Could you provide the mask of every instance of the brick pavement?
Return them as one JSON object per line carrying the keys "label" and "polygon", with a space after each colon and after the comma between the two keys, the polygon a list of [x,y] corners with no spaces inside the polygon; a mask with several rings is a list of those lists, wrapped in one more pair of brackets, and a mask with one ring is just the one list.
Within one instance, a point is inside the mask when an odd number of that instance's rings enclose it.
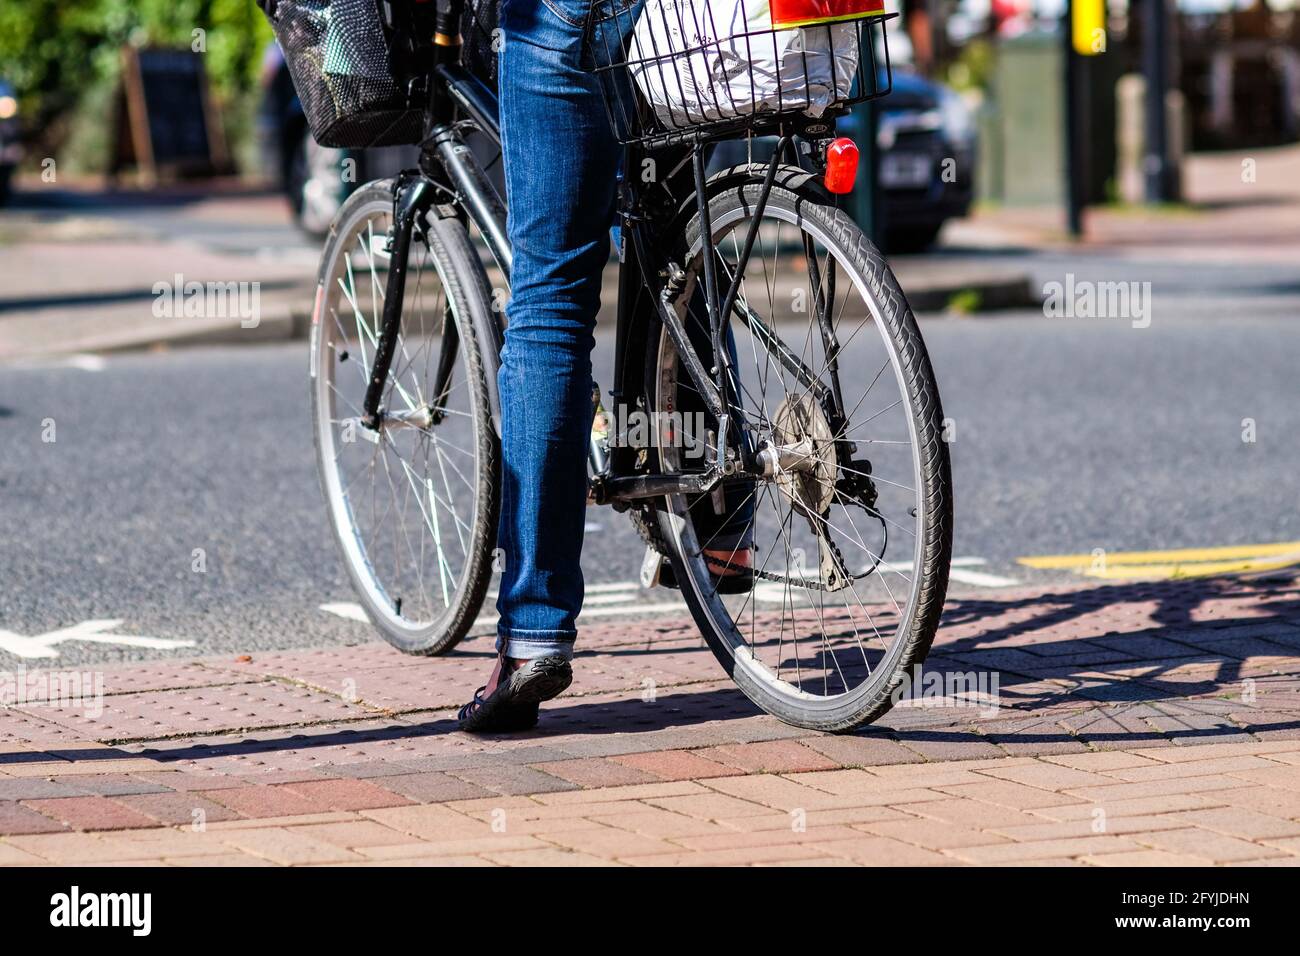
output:
{"label": "brick pavement", "polygon": [[[1250,579],[1218,579],[1010,591],[951,600],[928,667],[943,672],[989,672],[999,680],[997,707],[901,705],[870,729],[848,736],[823,736],[789,727],[759,713],[725,680],[687,619],[622,622],[585,629],[574,687],[548,708],[537,732],[477,740],[454,730],[454,711],[485,673],[491,645],[480,639],[441,659],[405,658],[381,644],[219,659],[175,659],[103,670],[103,708],[37,700],[0,709],[0,865],[53,863],[282,864],[793,864],[1290,865],[1300,861],[1300,584],[1288,575]],[[45,686],[45,671],[24,675],[29,695]]]}

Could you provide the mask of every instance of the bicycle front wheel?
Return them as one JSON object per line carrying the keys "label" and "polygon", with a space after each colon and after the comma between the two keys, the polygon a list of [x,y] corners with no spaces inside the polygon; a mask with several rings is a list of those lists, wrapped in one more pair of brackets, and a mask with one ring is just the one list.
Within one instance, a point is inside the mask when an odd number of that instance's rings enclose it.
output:
{"label": "bicycle front wheel", "polygon": [[[774,465],[765,478],[735,476],[709,494],[670,496],[663,501],[659,524],[678,583],[703,635],[737,685],[763,709],[794,726],[842,732],[877,718],[892,706],[909,668],[923,660],[937,629],[945,594],[951,549],[952,505],[950,470],[937,385],[917,323],[886,262],[851,220],[810,191],[772,188],[750,257],[740,272],[743,248],[762,192],[759,182],[714,184],[709,203],[720,297],[739,273],[738,296],[729,318],[731,416],[738,436],[754,450],[767,449]],[[701,470],[702,451],[718,445],[717,424],[707,414],[666,329],[649,348],[650,401],[662,424],[652,430],[661,467],[670,472]],[[697,214],[686,232],[686,288],[675,306],[694,339],[705,339],[702,222]]]}
{"label": "bicycle front wheel", "polygon": [[475,310],[489,310],[490,292],[462,223],[430,216],[426,228],[417,225],[408,260],[400,334],[381,399],[382,423],[377,431],[362,426],[363,403],[379,336],[390,260],[386,240],[394,212],[390,181],[363,186],[340,210],[323,253],[310,346],[311,392],[319,476],[334,534],[361,606],[385,639],[403,652],[430,655],[449,650],[467,633],[478,613],[490,580],[498,510],[498,452],[480,343],[475,334]]}

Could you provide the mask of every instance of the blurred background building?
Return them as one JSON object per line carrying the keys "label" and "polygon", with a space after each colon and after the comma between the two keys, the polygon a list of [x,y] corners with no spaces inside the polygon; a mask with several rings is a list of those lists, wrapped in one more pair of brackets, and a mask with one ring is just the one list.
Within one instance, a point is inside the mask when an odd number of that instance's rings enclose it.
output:
{"label": "blurred background building", "polygon": [[[1180,200],[1180,166],[1188,151],[1235,150],[1293,143],[1300,137],[1300,0],[1090,0],[1104,25],[1091,56],[1071,52],[1071,0],[889,0],[903,18],[891,33],[890,52],[900,74],[894,98],[850,122],[859,134],[871,122],[882,150],[875,174],[893,243],[899,250],[925,247],[945,221],[981,204],[1067,206]],[[252,0],[6,0],[0,7],[0,192],[15,167],[58,178],[113,175],[120,184],[213,174],[275,185],[307,231],[321,231],[349,188],[403,164],[401,153],[347,155],[312,145],[265,19]],[[137,147],[145,125],[165,140],[168,125],[192,124],[197,100],[174,97],[145,120],[131,120],[132,53],[157,50],[189,54],[197,65],[206,130],[196,132],[208,161],[169,164]],[[1149,82],[1155,71],[1164,77],[1164,116],[1153,126]],[[1153,170],[1151,136],[1163,139],[1161,169]],[[347,160],[355,161],[350,177],[338,173]]]}

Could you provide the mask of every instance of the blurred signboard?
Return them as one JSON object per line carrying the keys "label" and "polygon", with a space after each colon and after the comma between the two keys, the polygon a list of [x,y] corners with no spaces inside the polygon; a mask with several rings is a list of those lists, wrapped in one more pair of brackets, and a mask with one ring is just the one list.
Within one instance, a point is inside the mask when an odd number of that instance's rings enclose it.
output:
{"label": "blurred signboard", "polygon": [[213,175],[227,167],[227,153],[221,125],[212,102],[202,54],[184,50],[127,48],[123,54],[122,80],[119,93],[112,168],[115,173],[134,165],[146,179],[173,176]]}

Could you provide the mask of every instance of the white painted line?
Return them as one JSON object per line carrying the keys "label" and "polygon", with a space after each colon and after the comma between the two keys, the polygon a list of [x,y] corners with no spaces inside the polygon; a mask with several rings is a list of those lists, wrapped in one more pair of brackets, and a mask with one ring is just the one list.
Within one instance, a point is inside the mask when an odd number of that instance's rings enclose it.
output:
{"label": "white painted line", "polygon": [[327,612],[343,618],[364,623],[370,623],[367,615],[359,604],[352,602],[337,602],[320,605],[320,609]]}
{"label": "white painted line", "polygon": [[627,591],[625,592],[587,594],[584,599],[584,607],[624,603],[637,600],[637,592]]}
{"label": "white painted line", "polygon": [[0,630],[0,649],[27,659],[49,659],[58,657],[59,653],[53,646],[68,641],[77,641],[156,649],[172,649],[196,646],[194,641],[165,639],[136,635],[119,635],[102,633],[120,625],[122,620],[90,620],[65,628],[30,637],[6,630]]}
{"label": "white painted line", "polygon": [[997,588],[1014,586],[1022,583],[1020,580],[1008,577],[981,572],[952,568],[949,575],[951,580],[975,586],[993,588]]}
{"label": "white painted line", "polygon": [[620,582],[589,584],[585,586],[585,592],[589,594],[594,593],[606,593],[613,592],[640,591],[640,582],[630,581],[628,582]]}
{"label": "white painted line", "polygon": [[10,367],[36,370],[49,369],[70,368],[88,372],[100,372],[106,367],[107,363],[103,357],[92,353],[74,353],[66,356],[22,360],[12,363]]}

